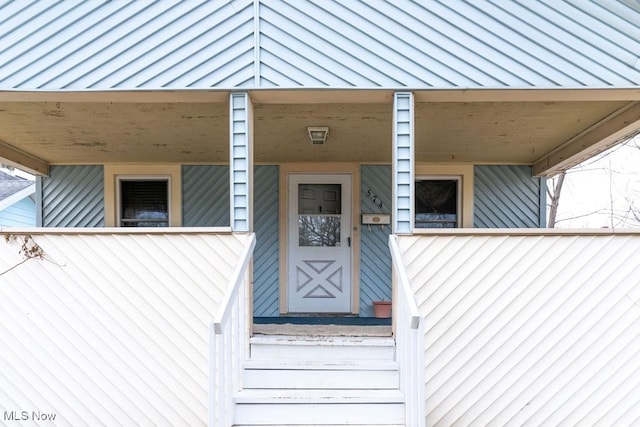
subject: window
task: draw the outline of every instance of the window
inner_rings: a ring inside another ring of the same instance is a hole
[[[113,227],[126,226],[123,222],[122,195],[121,181],[150,182],[159,182],[158,186],[163,189],[161,197],[166,198],[166,208],[160,211],[168,210],[168,220],[158,221],[167,223],[159,226],[182,227],[182,164],[104,164],[104,177],[105,217],[104,222],[106,227]],[[138,226],[142,227],[153,226],[148,220],[153,218],[140,218],[132,222],[134,227]],[[149,209],[154,213],[158,209]],[[136,224],[144,221],[146,224]],[[124,218],[128,220],[137,218]],[[125,200],[125,204],[130,203]],[[135,201],[131,203],[140,203]]]
[[[415,228],[460,228],[460,177],[427,177],[418,179],[415,184]]]
[[[298,212],[299,246],[325,246],[334,247],[340,245],[341,217],[341,203],[342,197],[341,184],[298,184]]]
[[[169,217],[169,192],[170,184],[168,178],[135,178],[118,177],[119,204],[118,213],[118,225],[124,227],[168,227],[170,222]]]

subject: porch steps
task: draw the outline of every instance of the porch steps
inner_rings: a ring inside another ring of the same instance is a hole
[[[251,338],[251,360],[262,360],[331,361],[340,359],[354,361],[371,360],[394,361],[395,345],[392,337],[374,337],[310,336],[258,335]]]
[[[265,336],[251,337],[251,359],[244,365],[243,390],[235,395],[235,426],[341,426],[345,425],[404,426],[404,397],[399,390],[399,379],[398,364],[394,361],[395,345],[392,337],[278,336]]]

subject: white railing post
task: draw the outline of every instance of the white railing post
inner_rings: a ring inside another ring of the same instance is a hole
[[[220,427],[227,427],[233,425],[233,397],[242,387],[241,381],[243,365],[248,356],[246,350],[248,345],[247,322],[248,313],[246,300],[250,277],[248,269],[255,244],[255,234],[250,234],[245,247],[240,256],[229,286],[219,307],[211,328],[211,393],[212,397],[210,417],[209,421],[211,426]]]
[[[393,299],[395,306],[393,311],[393,318],[396,340],[396,356],[400,371],[400,389],[405,397],[405,425],[412,427],[425,427],[425,400],[424,327],[413,292],[401,259],[401,255],[397,243],[397,236],[391,235],[389,241],[389,247],[391,252],[393,267]]]

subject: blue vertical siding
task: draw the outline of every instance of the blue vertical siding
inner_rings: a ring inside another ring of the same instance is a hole
[[[233,231],[250,231],[252,222],[249,196],[251,192],[253,170],[251,166],[253,161],[251,143],[251,137],[252,105],[248,93],[232,93],[230,97],[231,139],[230,166],[232,170],[232,187],[231,226]]]
[[[360,264],[360,317],[373,317],[373,301],[391,299],[391,259],[388,247],[388,239],[391,232],[390,225],[361,225]],[[392,175],[391,165],[361,165],[361,213],[391,213],[392,189],[391,179]]]
[[[36,209],[34,200],[30,197],[26,197],[21,200],[6,208],[0,212],[0,227],[32,227],[36,225]]]
[[[256,235],[256,246],[254,252],[254,282],[253,299],[254,315],[261,317],[279,317],[279,166],[260,165],[254,167],[254,228]]]
[[[50,176],[41,178],[41,208],[42,227],[104,227],[104,174],[102,165],[75,166],[69,165],[56,165],[50,167]]]
[[[208,226],[230,226],[229,169],[228,165],[183,165],[182,170],[182,186],[183,198],[182,202],[183,214],[183,223],[185,227]]]
[[[393,111],[393,186],[395,190],[394,211],[392,216],[393,226],[393,232],[400,234],[409,234],[413,231],[414,221],[414,121],[415,117],[413,93],[395,93]]]
[[[487,166],[475,166],[474,171],[474,227],[481,228],[535,228],[544,227],[546,222],[545,191],[545,180],[532,176],[532,170],[531,166],[489,165]]]

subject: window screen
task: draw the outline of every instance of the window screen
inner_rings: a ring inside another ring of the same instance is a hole
[[[126,227],[165,227],[169,226],[168,180],[120,180],[120,225]]]

